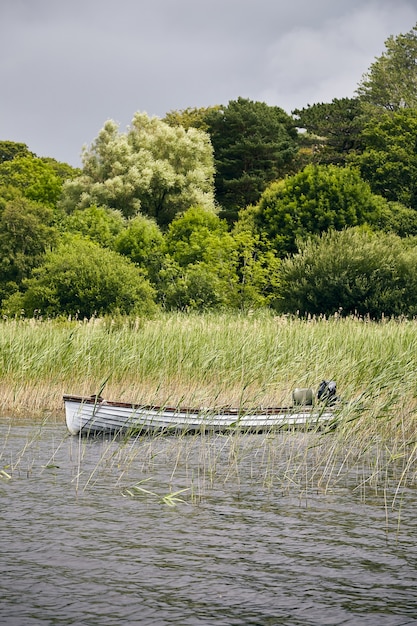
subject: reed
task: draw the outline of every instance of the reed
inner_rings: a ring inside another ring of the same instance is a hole
[[[157,403],[224,404],[247,406],[277,404],[289,401],[294,386],[317,386],[323,377],[337,380],[339,393],[348,400],[360,397],[365,411],[402,422],[414,410],[416,385],[415,378],[417,355],[417,322],[390,320],[378,323],[357,318],[315,318],[307,320],[264,313],[255,315],[208,314],[204,316],[173,314],[150,320],[93,320],[89,322],[67,321],[8,320],[1,322],[0,345],[0,415],[52,413],[62,412],[62,393],[92,394],[106,382],[104,393],[107,397]]]
[[[417,322],[389,320],[377,323],[357,318],[316,318],[305,320],[289,317],[276,317],[266,313],[254,315],[207,314],[203,316],[172,314],[149,320],[107,320],[95,319],[89,322],[65,321],[9,320],[1,322],[0,357],[1,413],[46,410],[56,411],[62,408],[61,392],[92,393],[107,379],[105,394],[132,399],[193,400],[239,404],[275,403],[288,397],[294,385],[317,385],[321,378],[337,379],[340,393],[348,398],[362,394],[369,397],[395,400],[399,393],[411,401],[414,397],[414,375],[416,367]]]
[[[197,466],[191,462],[193,438],[178,438],[173,449],[172,474],[185,470],[197,496],[217,481],[240,480],[243,463],[250,466],[263,488],[297,486],[298,490],[320,489],[325,491],[348,474],[350,468],[366,462],[362,488],[390,483],[401,486],[415,481],[417,429],[416,410],[417,320],[388,319],[377,322],[359,317],[301,318],[285,316],[276,317],[268,311],[242,315],[225,313],[200,315],[168,314],[149,319],[113,318],[86,320],[2,320],[0,332],[0,415],[63,419],[62,393],[93,394],[104,388],[103,394],[108,398],[155,404],[187,404],[191,406],[229,405],[247,407],[286,404],[290,402],[292,389],[297,386],[317,386],[322,379],[335,379],[338,384],[338,392],[346,402],[337,429],[328,435],[322,433],[307,440],[283,435],[265,437],[261,446],[245,436],[222,439],[221,453],[207,442],[201,447]],[[149,458],[148,473],[158,443],[150,442],[148,455],[141,449],[141,459]],[[125,465],[135,461],[137,448],[125,445]]]

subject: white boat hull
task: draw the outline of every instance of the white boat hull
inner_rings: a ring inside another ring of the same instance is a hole
[[[64,395],[64,399],[67,428],[72,435],[118,432],[125,433],[142,431],[150,433],[157,432],[189,432],[193,431],[224,432],[233,430],[258,432],[303,426],[309,428],[317,427],[334,419],[334,413],[326,407],[301,406],[259,409],[251,412],[242,412],[236,409],[207,409],[195,410],[180,408],[144,406],[120,402],[106,401],[100,398]]]

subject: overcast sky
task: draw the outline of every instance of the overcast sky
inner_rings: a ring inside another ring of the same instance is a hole
[[[363,74],[384,50],[387,36],[408,32],[417,22],[417,0],[0,0],[0,139],[24,142],[39,156],[48,156],[79,167],[82,146],[91,144],[107,119],[116,120],[124,132],[137,110],[162,117],[170,110],[225,104],[239,96],[281,107],[289,113],[296,108],[353,95]]]

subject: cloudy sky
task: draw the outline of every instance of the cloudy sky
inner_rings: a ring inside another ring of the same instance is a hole
[[[92,142],[107,119],[116,120],[124,132],[137,110],[162,117],[170,110],[225,104],[239,96],[281,107],[288,112],[315,103],[353,95],[363,74],[384,50],[387,36],[408,32],[417,22],[417,0],[0,0],[0,139],[24,142],[39,156],[48,156],[79,167],[82,147]]]

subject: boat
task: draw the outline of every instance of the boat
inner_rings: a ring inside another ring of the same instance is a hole
[[[331,381],[322,381],[321,386],[326,382],[325,391],[320,386],[316,403],[311,388],[301,388],[293,391],[293,405],[285,407],[268,407],[249,410],[229,407],[217,408],[192,408],[146,405],[106,400],[98,395],[87,396],[63,395],[66,423],[69,433],[73,435],[91,435],[112,433],[131,434],[143,433],[152,434],[156,433],[225,432],[237,431],[254,432],[261,432],[303,427],[309,429],[318,428],[335,420],[335,384]]]

